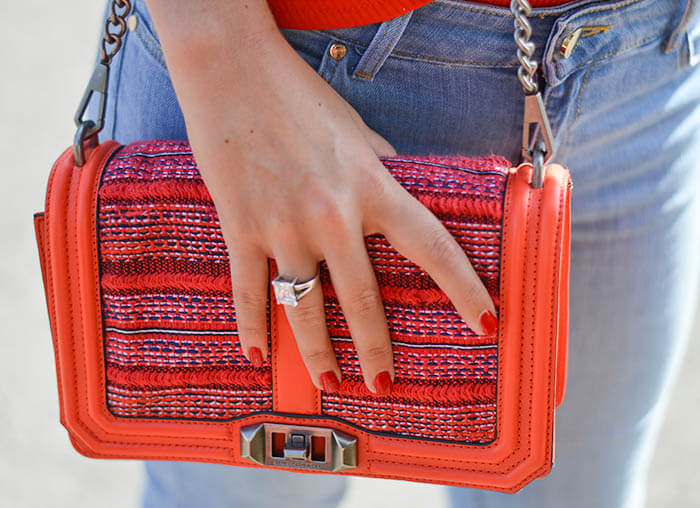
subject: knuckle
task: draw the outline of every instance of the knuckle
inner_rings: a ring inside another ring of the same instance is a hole
[[[272,205],[265,214],[265,220],[267,224],[267,228],[275,234],[283,233],[295,228],[296,219],[290,208],[282,206]]]
[[[233,246],[239,246],[243,239],[248,239],[251,235],[251,231],[255,231],[258,229],[251,215],[245,215],[241,213],[236,213],[229,217],[221,217],[220,220],[222,231],[228,246],[229,242]]]
[[[325,316],[320,308],[312,305],[305,305],[301,304],[292,310],[292,319],[297,323],[305,327],[313,326],[314,327],[321,323],[325,324]]]
[[[315,224],[333,226],[346,224],[350,218],[353,208],[352,195],[348,190],[336,187],[321,186],[323,185],[315,181],[310,183],[305,187],[304,196],[304,200],[301,204],[307,220]]]
[[[379,171],[369,172],[366,179],[364,188],[366,189],[366,201],[365,205],[370,212],[370,215],[382,215],[389,208],[395,206],[398,198],[402,197],[401,190],[401,185],[389,175],[387,179],[388,171],[382,166],[384,173]]]
[[[479,282],[470,277],[469,281],[466,286],[464,293],[465,300],[469,303],[473,305],[473,304],[482,300],[482,289]]]
[[[372,346],[362,350],[361,355],[364,360],[371,362],[384,361],[389,358],[391,358],[392,352],[391,346],[387,344],[388,345]]]
[[[453,262],[458,254],[454,239],[450,235],[449,233],[438,228],[436,228],[428,235],[426,245],[428,250],[428,254],[435,260],[440,263]]]
[[[266,337],[267,331],[266,327],[261,326],[253,324],[238,323],[238,331],[239,339],[243,342],[249,342],[262,338]]]
[[[324,196],[309,204],[309,212],[310,217],[324,225],[331,231],[338,227],[344,227],[348,220],[347,213],[347,207],[342,206],[341,201],[328,196]]]
[[[373,289],[364,289],[351,298],[350,303],[350,312],[355,316],[361,318],[369,317],[374,315],[379,311],[383,309],[383,302],[378,291]]]
[[[393,191],[396,189],[394,185],[395,183],[400,186],[390,175],[385,166],[381,165],[376,171],[369,171],[365,177],[365,187],[371,194],[373,198],[383,201],[388,200]]]
[[[239,308],[243,307],[248,308],[254,308],[256,309],[265,308],[267,303],[267,297],[264,293],[248,290],[243,288],[239,288],[235,291],[234,298],[234,303],[235,307]]]
[[[302,351],[301,354],[304,359],[305,363],[309,365],[324,365],[329,364],[336,361],[335,356],[331,350],[325,349],[320,350],[316,349],[314,350]]]

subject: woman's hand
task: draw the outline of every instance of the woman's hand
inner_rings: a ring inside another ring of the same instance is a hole
[[[392,349],[381,297],[364,242],[365,235],[380,233],[403,255],[425,269],[451,300],[468,325],[479,334],[496,331],[495,307],[461,247],[436,218],[396,182],[377,157],[397,154],[390,144],[367,126],[355,110],[306,63],[282,37],[264,0],[191,2],[187,0],[149,0],[150,6],[186,123],[192,149],[217,210],[231,260],[231,276],[240,342],[248,359],[259,366],[267,354],[266,302],[269,284],[266,258],[275,258],[280,273],[306,280],[316,273],[319,261],[325,259],[357,351],[366,385],[375,393],[388,393],[394,378]],[[294,307],[284,307],[307,369],[318,389],[334,390],[342,376],[327,332],[322,290],[318,285]]]

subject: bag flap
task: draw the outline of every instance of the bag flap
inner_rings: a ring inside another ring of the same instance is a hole
[[[563,246],[568,198],[566,170],[548,171],[543,190],[531,190],[529,166],[513,169],[493,161],[454,172],[460,159],[395,157],[384,162],[398,180],[423,191],[416,194],[444,222],[463,246],[499,307],[499,337],[478,336],[467,327],[427,275],[391,250],[382,236],[367,238],[373,253],[394,341],[398,382],[392,395],[378,399],[363,386],[350,339],[339,311],[329,312],[329,329],[345,377],[338,394],[319,393],[308,378],[282,310],[275,303],[269,311],[272,359],[261,368],[252,367],[239,350],[228,277],[228,259],[211,200],[199,177],[190,149],[186,143],[155,141],[120,147],[114,142],[104,143],[90,153],[87,165],[77,171],[67,151],[55,165],[46,197],[46,286],[56,345],[62,420],[82,453],[102,457],[198,460],[251,466],[241,454],[241,428],[261,423],[330,427],[358,439],[357,463],[351,474],[455,484],[513,492],[551,468],[555,395],[557,344],[562,317],[560,289],[566,287]],[[327,270],[322,266],[324,296],[338,310]],[[398,286],[381,279],[382,264],[405,278]],[[431,194],[434,181],[451,182],[442,197]],[[476,191],[487,199],[465,199],[463,194]],[[435,333],[437,323],[450,334]]]

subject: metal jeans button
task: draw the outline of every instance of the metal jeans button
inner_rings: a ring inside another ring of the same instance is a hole
[[[337,60],[341,59],[347,54],[347,49],[345,45],[341,43],[335,43],[330,46],[329,51],[331,57]]]

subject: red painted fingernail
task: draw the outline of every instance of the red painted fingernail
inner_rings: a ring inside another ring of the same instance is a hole
[[[495,335],[498,330],[498,321],[494,314],[491,311],[487,310],[481,313],[480,320],[480,324],[483,330],[486,335]]]
[[[322,373],[320,377],[320,381],[324,392],[334,392],[338,390],[339,386],[339,381],[334,371],[327,371]]]
[[[260,348],[256,347],[251,347],[248,351],[248,357],[252,365],[257,368],[262,367],[263,363],[263,357]]]
[[[393,384],[388,371],[383,371],[376,375],[374,382],[374,387],[376,394],[381,395],[388,395],[391,391]]]

